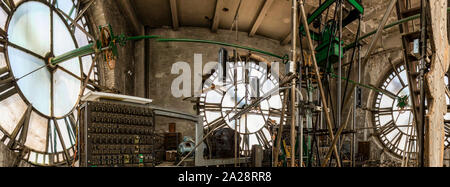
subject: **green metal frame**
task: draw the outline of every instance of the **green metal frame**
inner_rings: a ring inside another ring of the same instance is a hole
[[[364,14],[364,7],[355,0],[346,0],[355,8],[362,14]]]
[[[315,20],[326,10],[334,3],[338,0],[327,0],[318,7],[311,15],[307,20],[308,24],[310,24]],[[358,10],[360,14],[364,14],[364,9],[362,5],[360,4],[355,0],[347,0],[354,8]],[[312,31],[310,31],[311,35],[311,39],[312,39],[317,41],[321,39],[320,35]],[[305,31],[303,26],[300,27],[300,32],[304,35],[306,35]]]

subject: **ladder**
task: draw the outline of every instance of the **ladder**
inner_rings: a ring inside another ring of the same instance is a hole
[[[419,134],[423,134],[422,121],[420,107],[421,103],[420,94],[420,71],[421,63],[420,59],[413,55],[413,50],[414,40],[419,39],[421,35],[420,26],[418,29],[414,29],[414,25],[413,21],[409,21],[399,25],[399,29],[401,34],[402,40],[404,62],[407,74],[408,83],[410,94],[410,98],[412,102],[412,110],[414,117],[414,121],[416,125],[417,139],[419,146],[423,141],[423,137]],[[420,5],[416,7],[409,7],[408,0],[397,0],[396,8],[397,12],[398,20],[400,20],[411,16],[416,15],[421,13],[421,9]],[[414,132],[411,137],[414,138]]]

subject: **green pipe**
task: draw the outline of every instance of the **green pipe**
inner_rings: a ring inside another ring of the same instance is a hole
[[[212,44],[225,46],[243,49],[256,52],[270,56],[278,58],[284,61],[288,60],[289,57],[287,55],[283,56],[284,57],[272,53],[257,49],[239,45],[226,43],[222,42],[207,40],[190,39],[170,38],[160,38],[162,39],[157,39],[158,42],[184,42],[201,43]]]
[[[94,43],[92,43],[85,46],[78,48],[74,50],[61,55],[53,58],[52,60],[51,58],[51,63],[54,65],[56,65],[60,63],[80,56],[84,56],[90,54],[95,53],[96,50],[95,49]],[[146,35],[142,36],[127,37],[126,40],[127,41],[135,40],[148,39],[159,38],[160,36],[151,35],[149,36]]]
[[[320,5],[311,15],[307,20],[308,24],[310,24],[317,18],[327,9],[337,0],[327,0],[327,1]],[[303,26],[300,28],[303,29]]]
[[[161,37],[157,35],[153,35],[147,36],[149,35],[145,35],[143,36],[138,36],[128,37],[127,39],[128,41],[135,40],[150,39],[159,38]]]
[[[163,38],[156,40],[159,42],[187,42],[200,43],[213,44],[231,47],[243,49],[256,52],[277,58],[282,59],[284,64],[289,60],[289,55],[281,56],[277,55],[269,52],[257,49],[239,45],[226,43],[222,42],[207,40],[189,39],[167,38]],[[94,43],[82,47],[74,50],[53,58],[51,62],[54,66],[60,63],[71,59],[77,57],[86,55],[91,54],[95,52],[95,48]],[[126,40],[127,41],[133,40],[150,39],[160,38],[160,36],[154,35],[146,35],[142,36],[127,37]]]
[[[56,65],[60,63],[77,57],[86,55],[94,53],[95,51],[94,43],[92,43],[85,46],[81,47],[69,52],[63,54],[59,56],[55,57],[51,59],[51,63],[54,65]]]
[[[403,98],[395,95],[393,95],[391,94],[386,92],[383,90],[376,88],[372,86],[367,85],[360,83],[356,82],[345,77],[341,77],[342,80],[347,81],[352,84],[357,85],[361,87],[367,88],[373,90],[377,92],[382,93],[386,95],[390,95],[396,98],[401,99]],[[335,74],[331,73],[331,77],[334,78],[339,79],[339,76]]]
[[[75,5],[73,6],[72,7],[70,11],[68,16],[71,17],[75,9]],[[66,21],[68,21],[68,18],[66,18]]]
[[[420,16],[420,14],[416,14],[416,15],[411,16],[397,21],[387,25],[382,29],[384,30],[390,28],[403,23],[413,20],[418,19]],[[363,36],[359,38],[358,42],[376,33],[376,30],[375,30],[371,32],[370,32]],[[344,51],[345,51],[354,47],[355,47],[356,43],[354,42],[344,47]],[[446,9],[448,10],[446,11],[450,12],[450,7]]]
[[[364,13],[364,7],[355,0],[348,0],[348,2],[352,5],[362,14]]]
[[[323,3],[309,16],[307,20],[308,24],[310,24],[316,19],[326,10],[334,3],[337,1],[335,0],[328,0]],[[364,9],[357,1],[353,0],[346,0],[353,6],[362,14],[364,13]],[[318,41],[322,38],[321,37],[319,34],[312,31],[310,31],[312,40]],[[300,28],[301,33],[305,36],[306,36],[306,34],[304,30],[304,28],[303,24]]]

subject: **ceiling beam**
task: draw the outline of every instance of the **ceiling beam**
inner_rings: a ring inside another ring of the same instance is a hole
[[[178,30],[179,26],[178,14],[177,5],[177,0],[170,0],[170,5],[172,18],[172,22],[173,28],[174,30]]]
[[[273,4],[274,0],[266,0],[265,3],[258,16],[249,34],[250,37],[253,37],[257,31],[264,19],[268,11],[272,4]]]
[[[216,5],[213,21],[212,26],[211,28],[212,32],[217,32],[219,25],[220,20],[220,16],[221,10],[224,4],[224,0],[217,0]]]
[[[287,45],[292,39],[292,34],[291,33],[293,32],[289,32],[289,34],[281,41],[281,45]]]
[[[144,28],[142,24],[137,17],[138,16],[134,13],[136,12],[132,6],[130,0],[117,0],[117,2],[119,6],[119,8],[124,16],[131,24],[133,32],[133,34],[138,35],[140,35],[144,33]]]

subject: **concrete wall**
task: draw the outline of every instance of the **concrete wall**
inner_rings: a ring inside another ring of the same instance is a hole
[[[175,98],[171,93],[171,87],[172,81],[180,75],[171,75],[172,64],[181,61],[189,63],[193,72],[194,57],[194,53],[203,54],[203,65],[211,61],[217,61],[218,56],[218,52],[221,46],[207,44],[191,43],[162,43],[152,40],[150,44],[150,59],[150,98],[154,100],[153,104],[160,106],[185,112],[195,114],[194,105],[188,101],[183,101],[183,98]],[[243,45],[271,52],[280,55],[288,54],[289,50],[287,46],[281,46],[278,41],[257,36],[253,37],[248,37],[248,33],[240,32],[238,34],[239,41],[236,41],[236,33],[228,30],[219,30],[218,33],[211,33],[210,29],[206,28],[189,28],[183,27],[176,31],[169,29],[152,29],[149,34],[172,38],[184,38],[212,40]],[[168,132],[168,122],[177,122],[177,132],[182,132],[183,136],[190,136],[194,137],[195,128],[192,123],[168,119],[157,120],[157,132]],[[238,50],[242,55],[247,51]],[[233,48],[227,48],[231,53]],[[268,58],[270,60],[276,60],[278,59]]]

